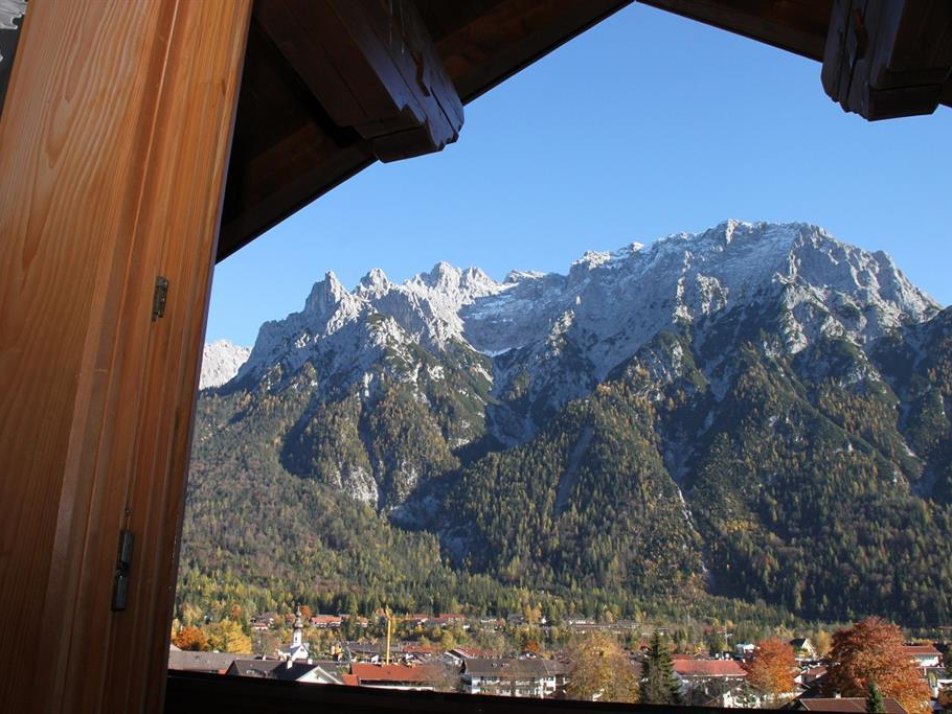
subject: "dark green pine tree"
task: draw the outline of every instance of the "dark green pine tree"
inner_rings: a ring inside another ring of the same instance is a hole
[[[948,685],[940,695],[940,701],[942,701],[944,696],[945,707],[943,711],[947,714],[952,714],[952,685]],[[946,674],[947,678],[952,679],[952,650],[946,654]]]
[[[867,689],[866,710],[867,714],[885,714],[886,710],[883,696],[880,690],[874,681],[870,681]]]
[[[674,675],[670,651],[667,641],[662,639],[657,630],[651,639],[646,657],[642,664],[642,678],[640,702],[648,704],[680,704],[680,688],[678,680]]]

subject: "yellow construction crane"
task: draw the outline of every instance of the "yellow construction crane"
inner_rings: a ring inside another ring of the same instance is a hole
[[[391,647],[392,626],[393,616],[392,612],[388,606],[385,606],[384,611],[387,623],[386,645],[385,658],[384,657],[385,664],[390,665]]]

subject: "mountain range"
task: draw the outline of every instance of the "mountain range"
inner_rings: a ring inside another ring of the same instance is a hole
[[[607,253],[586,252],[565,274],[512,272],[500,283],[476,268],[461,270],[443,262],[399,285],[374,269],[349,291],[330,273],[314,285],[301,311],[263,325],[250,355],[228,345],[207,348],[190,480],[180,593],[190,593],[214,574],[273,583],[301,596],[376,601],[403,598],[409,607],[434,596],[485,610],[536,592],[570,610],[614,607],[622,613],[661,601],[721,597],[813,618],[842,619],[877,613],[914,625],[952,624],[952,314],[911,283],[886,254],[849,247],[815,225],[726,222],[697,235],[681,234]],[[231,516],[251,519],[237,529]]]

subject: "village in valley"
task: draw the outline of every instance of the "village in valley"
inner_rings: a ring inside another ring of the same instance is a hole
[[[834,631],[816,630],[812,637],[785,637],[789,632],[755,642],[733,641],[744,629],[714,620],[700,627],[651,627],[642,622],[569,619],[556,625],[534,610],[500,619],[459,614],[395,614],[384,610],[372,616],[315,614],[304,605],[294,613],[264,613],[240,624],[238,610],[220,622],[174,623],[169,660],[170,669],[314,684],[552,699],[572,699],[741,708],[780,708],[814,712],[884,712],[888,714],[923,714],[952,711],[952,655],[949,641],[907,640],[899,627],[875,616]]]

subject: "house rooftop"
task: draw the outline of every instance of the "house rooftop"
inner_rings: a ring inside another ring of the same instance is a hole
[[[480,658],[489,659],[495,658],[499,653],[491,649],[467,646],[465,647],[458,647],[449,651],[449,653],[467,660]]]
[[[376,683],[412,683],[419,684],[427,682],[435,675],[434,668],[429,665],[411,666],[400,664],[385,664],[355,663],[351,666],[351,675],[357,678],[357,684]],[[345,677],[345,683],[349,681]]]
[[[515,674],[521,677],[545,677],[554,675],[557,663],[551,663],[551,673],[547,660],[539,659],[526,659],[476,658],[467,660],[464,665],[464,673],[473,676],[485,677],[500,676],[511,676]]]
[[[272,677],[275,669],[286,665],[286,662],[277,659],[243,658],[235,658],[231,664],[227,673],[234,676]]]
[[[736,660],[674,660],[672,664],[674,670],[678,675],[688,677],[746,677],[746,672]]]
[[[170,650],[168,664],[168,668],[172,670],[178,670],[217,673],[224,673],[240,655],[232,653]]]

